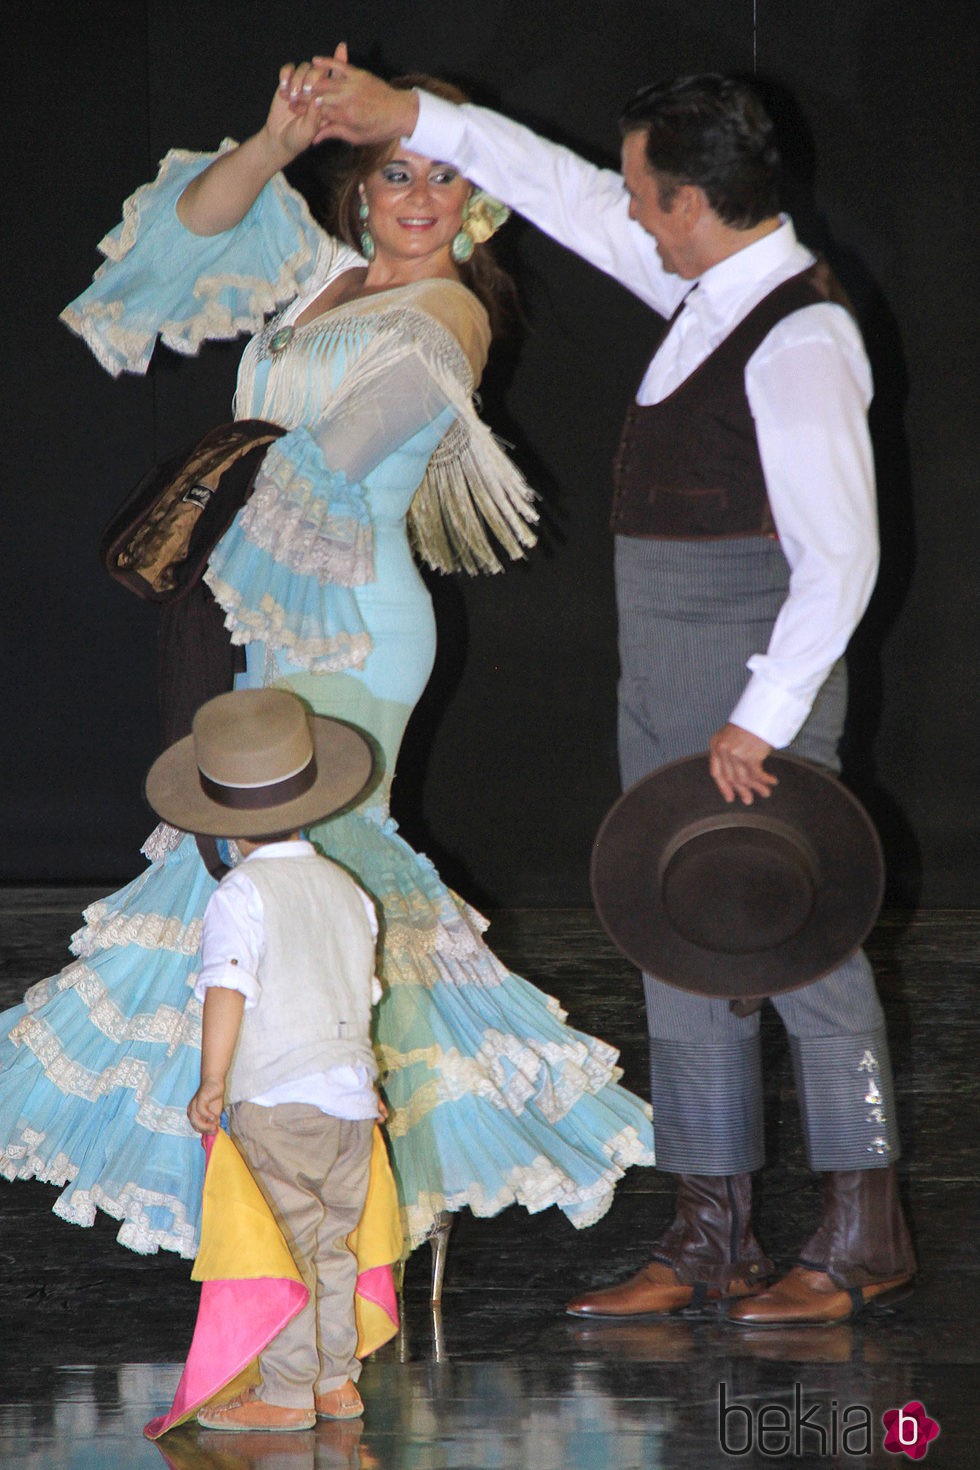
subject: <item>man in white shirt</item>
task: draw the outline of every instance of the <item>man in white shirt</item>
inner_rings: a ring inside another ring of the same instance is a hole
[[[718,76],[681,78],[641,90],[621,118],[623,175],[600,169],[495,113],[388,86],[348,64],[344,48],[289,77],[295,105],[322,109],[322,134],[362,144],[400,135],[408,148],[448,162],[671,319],[628,414],[616,467],[613,512],[620,635],[620,763],[625,786],[668,761],[709,749],[711,773],[726,801],[765,799],[775,781],[764,760],[780,748],[835,769],[847,691],[842,655],[868,601],[878,566],[872,457],[865,417],[873,388],[860,334],[846,310],[827,299],[826,282],[777,205],[779,162],[770,119],[751,88]],[[905,1290],[916,1268],[896,1189],[897,1134],[883,1017],[868,963],[860,952],[820,981],[773,998],[790,1038],[810,1165],[827,1177],[820,1225],[785,1278],[765,1291],[772,1268],[751,1231],[751,1173],[763,1164],[758,1015],[737,1015],[725,1002],[683,992],[645,974],[658,1164],[679,1177],[676,1219],[654,1246],[652,1262],[626,1283],[582,1296],[568,1306],[574,1314],[600,1318],[663,1314],[722,1302],[739,1325],[839,1321]]]

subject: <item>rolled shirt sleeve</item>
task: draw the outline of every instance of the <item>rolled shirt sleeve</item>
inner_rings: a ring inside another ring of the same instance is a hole
[[[257,890],[240,866],[224,878],[209,900],[202,920],[201,967],[195,986],[195,996],[202,1002],[208,989],[215,986],[239,991],[245,996],[245,1010],[254,1009],[262,991],[257,976],[264,939],[263,903]]]

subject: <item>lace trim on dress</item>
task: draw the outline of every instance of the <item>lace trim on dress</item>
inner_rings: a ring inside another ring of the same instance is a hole
[[[278,173],[267,186],[285,218],[290,213],[299,220],[290,254],[283,258],[274,281],[268,278],[268,256],[261,261],[265,270],[229,271],[203,269],[193,282],[193,299],[185,314],[142,326],[120,325],[129,313],[130,283],[123,283],[119,299],[100,299],[98,292],[66,307],[60,318],[85,341],[103,368],[115,376],[123,370],[145,373],[157,338],[172,350],[185,355],[195,354],[206,339],[229,339],[259,328],[267,315],[296,294],[300,283],[325,244],[332,256],[337,247],[315,224],[305,202]],[[225,139],[214,155],[179,149],[170,150],[161,162],[157,178],[141,186],[124,202],[122,223],[99,242],[99,249],[106,259],[93,276],[93,286],[107,278],[111,282],[113,269],[141,242],[145,215],[167,208],[167,196],[215,158],[237,146],[233,140]],[[213,241],[218,237],[193,237]],[[204,243],[202,251],[215,247]]]
[[[161,862],[178,848],[187,834],[165,822],[161,822],[154,828],[141,849],[141,853],[152,863]]]
[[[100,241],[97,248],[110,261],[119,261],[132,250],[140,234],[140,226],[146,204],[168,184],[169,176],[174,170],[201,163],[202,169],[214,159],[238,147],[237,141],[226,137],[212,154],[176,148],[170,150],[161,161],[157,176],[139,187],[123,202],[122,222]]]
[[[103,369],[115,378],[125,369],[135,372],[145,372],[152,354],[154,340],[146,331],[121,326],[117,324],[125,309],[121,301],[106,303],[87,303],[82,311],[72,305],[66,306],[60,314],[60,319],[85,342]]]
[[[61,1196],[54,1206],[54,1213],[71,1223],[88,1224],[93,1220],[79,1218],[83,1214],[94,1216],[96,1207],[122,1222],[116,1238],[118,1243],[140,1254],[156,1254],[160,1248],[174,1251],[182,1257],[191,1260],[198,1254],[199,1239],[194,1225],[188,1221],[181,1201],[175,1197],[144,1189],[131,1182],[126,1185],[118,1196],[111,1196],[98,1186],[89,1191],[78,1191],[68,1200]],[[164,1209],[172,1214],[172,1229],[164,1230],[152,1223],[148,1211]]]
[[[454,986],[471,985],[487,988],[499,987],[507,973],[478,938],[488,926],[485,919],[461,902],[459,914],[435,915],[428,895],[384,895],[387,918],[382,962],[387,983],[395,985],[422,985],[429,988],[442,983]],[[560,1006],[549,998],[550,1005],[560,1014]]]
[[[89,957],[101,950],[135,944],[144,949],[162,949],[190,956],[195,955],[200,945],[201,919],[195,919],[186,924],[176,917],[152,913],[125,914],[111,909],[104,901],[97,901],[84,911],[85,925],[72,935],[69,948],[79,958]]]
[[[232,644],[247,644],[252,641],[265,641],[281,648],[294,663],[314,673],[327,673],[362,667],[372,649],[370,634],[341,631],[331,635],[308,637],[295,633],[287,624],[288,613],[267,594],[256,608],[249,607],[235,589],[209,570],[204,579],[225,612],[225,626],[230,631]]]
[[[407,1103],[394,1108],[387,1124],[391,1137],[404,1136],[438,1105],[472,1094],[519,1117],[530,1101],[552,1125],[566,1115],[581,1097],[596,1093],[622,1076],[622,1069],[615,1065],[619,1053],[602,1041],[593,1041],[591,1048],[580,1042],[569,1045],[522,1040],[493,1028],[486,1029],[479,1051],[471,1058],[435,1045],[404,1052],[383,1045],[377,1049],[383,1069],[388,1071],[422,1064],[436,1075],[414,1088]]]
[[[217,300],[206,298],[191,320],[168,319],[159,323],[155,336],[143,330],[117,324],[126,310],[123,302],[90,303],[81,311],[70,305],[61,312],[60,319],[85,342],[103,369],[116,378],[124,370],[143,374],[148,367],[157,337],[170,349],[182,355],[195,355],[205,340],[230,340],[255,327],[255,315],[251,309],[247,313],[235,312]],[[200,278],[201,289],[215,297],[223,290],[236,287],[250,291],[260,314],[272,310],[290,291],[290,278],[284,273],[270,287],[258,278],[223,275]],[[93,278],[99,280],[102,267]]]
[[[9,1032],[13,1044],[25,1044],[39,1056],[52,1060],[63,1053],[57,1036],[36,1012],[56,994],[73,989],[87,1009],[93,1025],[116,1045],[136,1041],[164,1046],[166,1056],[172,1056],[181,1045],[200,1049],[202,1007],[196,999],[189,998],[183,1009],[164,1005],[151,1012],[140,1012],[130,1017],[116,1005],[98,974],[79,959],[60,973],[31,987],[24,999],[29,1011]],[[81,1095],[98,1096],[104,1088],[91,1093],[86,1086]],[[95,1076],[87,1068],[81,1068],[85,1077]],[[61,1090],[78,1091],[74,1086]],[[197,976],[191,976],[191,987]]]
[[[317,496],[310,480],[301,474],[290,458],[274,445],[267,452],[256,488],[241,515],[241,531],[251,543],[273,556],[277,562],[301,575],[312,576],[322,585],[332,584],[349,587],[370,582],[374,577],[373,532],[370,523],[351,514],[343,515],[334,508],[332,497]]]
[[[373,528],[363,489],[329,467],[314,436],[302,426],[287,431],[267,452],[248,506],[238,515],[212,551],[205,581],[225,613],[225,624],[235,645],[261,641],[283,651],[291,662],[312,673],[332,673],[363,665],[373,645],[352,588],[374,579]]]
[[[127,1057],[96,1074],[69,1056],[58,1037],[40,1016],[30,1016],[23,1019],[10,1033],[10,1038],[16,1045],[25,1045],[37,1058],[47,1078],[66,1096],[78,1096],[92,1103],[118,1087],[131,1090],[137,1102],[136,1121],[153,1132],[185,1137],[194,1135],[182,1106],[166,1107],[150,1097],[153,1080],[148,1064],[139,1058]]]
[[[119,1243],[140,1254],[155,1254],[161,1248],[171,1250],[190,1260],[197,1254],[198,1244],[196,1229],[188,1219],[185,1206],[178,1197],[147,1190],[130,1181],[118,1194],[111,1195],[98,1185],[89,1190],[70,1191],[58,1198],[53,1205],[53,1213],[70,1223],[85,1227],[93,1226],[98,1208],[123,1223],[116,1237]],[[0,1176],[8,1180],[33,1179],[57,1186],[69,1184],[77,1177],[78,1168],[64,1152],[47,1161],[39,1151],[45,1136],[25,1127],[18,1144],[11,1143],[0,1156]],[[149,1219],[149,1209],[164,1210],[171,1215],[171,1229],[165,1230]]]
[[[515,1166],[497,1189],[491,1193],[477,1182],[456,1193],[447,1195],[432,1194],[421,1195],[415,1203],[401,1210],[406,1250],[411,1251],[426,1239],[438,1214],[444,1210],[455,1211],[467,1207],[478,1217],[494,1216],[509,1205],[517,1203],[533,1214],[555,1205],[564,1211],[575,1228],[584,1229],[594,1224],[606,1214],[613,1200],[615,1187],[629,1166],[654,1164],[653,1156],[635,1129],[629,1125],[604,1145],[610,1164],[585,1187],[580,1187],[548,1158],[541,1154],[529,1165]]]

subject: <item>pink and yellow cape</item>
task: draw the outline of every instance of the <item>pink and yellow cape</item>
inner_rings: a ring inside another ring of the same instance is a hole
[[[202,1283],[199,1309],[192,1342],[170,1412],[144,1426],[145,1437],[155,1439],[193,1416],[206,1403],[226,1400],[259,1379],[257,1360],[262,1351],[307,1302],[309,1295],[270,1209],[231,1139],[221,1131],[204,1139],[207,1161],[203,1193],[201,1243],[191,1276]],[[398,1331],[398,1314],[392,1267],[403,1251],[395,1187],[381,1130],[375,1127],[368,1194],[359,1225],[347,1240],[359,1263],[355,1310],[358,1333],[357,1357],[366,1357]]]

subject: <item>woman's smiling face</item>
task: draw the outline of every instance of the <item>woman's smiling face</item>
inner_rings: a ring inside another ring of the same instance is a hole
[[[361,193],[368,206],[367,226],[374,240],[378,258],[387,264],[400,265],[421,266],[421,275],[432,265],[443,275],[452,264],[448,249],[461,224],[463,208],[473,186],[453,166],[400,148],[396,146],[390,157],[367,177],[361,187]]]

